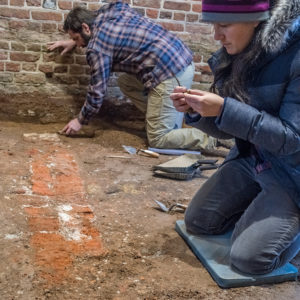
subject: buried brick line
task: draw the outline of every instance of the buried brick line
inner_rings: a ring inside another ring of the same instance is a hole
[[[22,203],[28,219],[28,225],[31,235],[30,243],[35,253],[35,259],[34,263],[38,274],[50,285],[57,285],[65,279],[71,279],[72,275],[72,265],[76,257],[104,256],[107,252],[102,243],[98,229],[93,224],[94,215],[86,200],[83,182],[80,177],[78,167],[71,152],[59,144],[52,145],[45,151],[38,149],[32,149],[30,152],[31,184],[26,193],[22,198]]]

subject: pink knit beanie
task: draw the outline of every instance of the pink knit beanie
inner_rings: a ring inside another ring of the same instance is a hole
[[[207,22],[211,22],[215,23],[222,22],[242,22],[257,21],[261,21],[265,20],[269,18],[269,9],[270,7],[269,0],[202,0],[202,21]]]

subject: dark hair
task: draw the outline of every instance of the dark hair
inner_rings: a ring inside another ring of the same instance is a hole
[[[261,39],[263,25],[266,23],[262,22],[256,27],[254,37],[246,49],[238,55],[229,55],[226,51],[224,47],[221,51],[220,58],[220,62],[215,72],[214,81],[210,89],[211,92],[218,93],[223,97],[232,97],[242,102],[248,103],[249,99],[249,96],[247,83],[253,79],[255,67],[258,63],[263,51],[261,46],[262,38]]]
[[[67,32],[68,30],[72,30],[73,32],[80,33],[82,30],[82,24],[85,23],[91,28],[96,16],[96,12],[95,11],[91,11],[79,6],[71,10],[68,14],[63,27],[64,31]]]

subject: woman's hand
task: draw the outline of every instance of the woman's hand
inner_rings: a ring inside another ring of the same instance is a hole
[[[69,52],[76,46],[76,42],[72,40],[61,40],[63,41],[59,41],[51,42],[47,43],[47,48],[49,51],[53,51],[58,48],[63,48],[63,52],[62,50],[61,55],[63,55],[68,52]]]
[[[170,96],[177,111],[184,112],[191,111],[198,112],[201,116],[206,117],[211,117],[220,115],[224,103],[224,99],[218,95],[213,93],[208,92],[199,90],[188,90],[184,87],[176,87],[173,92]]]
[[[179,87],[176,87],[170,97],[173,102],[174,106],[178,112],[187,112],[190,108],[190,107],[187,103],[185,98],[185,94],[186,94],[188,90],[184,87],[177,86]]]
[[[201,116],[206,117],[212,117],[219,116],[221,113],[224,103],[224,98],[216,94],[204,91],[198,90],[188,90],[189,93],[185,93],[185,100],[187,104],[188,105],[195,111],[199,113]]]

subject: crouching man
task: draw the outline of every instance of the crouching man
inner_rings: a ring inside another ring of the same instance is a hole
[[[83,124],[88,124],[90,118],[98,112],[102,104],[107,88],[107,83],[111,72],[125,72],[119,78],[118,82],[120,88],[125,95],[130,98],[135,106],[145,114],[148,143],[152,147],[208,150],[214,147],[215,140],[197,129],[191,128],[181,128],[182,120],[182,113],[176,111],[169,96],[176,86],[180,85],[190,88],[194,74],[194,66],[190,49],[177,37],[149,19],[141,16],[127,4],[118,1],[102,7],[96,12],[87,10],[81,7],[77,7],[70,11],[64,23],[64,29],[72,39],[65,41],[50,42],[47,48],[51,51],[59,47],[63,48],[62,54],[71,50],[75,47],[87,47],[86,54],[87,61],[91,69],[91,78],[85,102],[78,116],[67,124],[62,130],[67,134],[72,134],[80,130]]]

